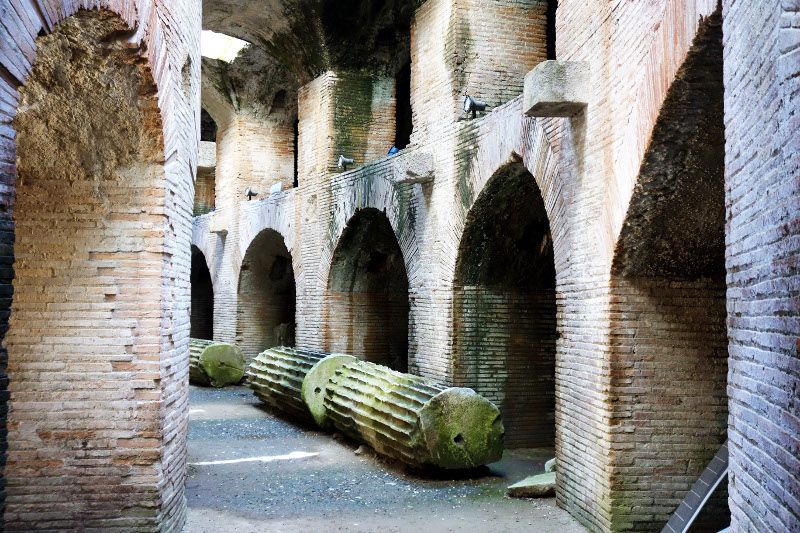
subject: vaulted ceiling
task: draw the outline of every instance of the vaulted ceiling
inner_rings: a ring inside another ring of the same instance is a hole
[[[299,83],[305,83],[328,69],[369,70],[394,74],[408,61],[410,20],[418,0],[203,0],[203,28],[246,40],[255,46],[264,48],[298,78]]]

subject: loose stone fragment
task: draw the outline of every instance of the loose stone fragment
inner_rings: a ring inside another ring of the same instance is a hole
[[[508,487],[507,492],[508,496],[522,498],[545,497],[553,496],[555,493],[555,472],[548,473],[531,476],[523,480]]]
[[[198,339],[190,339],[190,382],[199,385],[209,385],[217,388],[239,383],[243,377],[245,361],[242,352],[237,346],[230,344]]]
[[[556,470],[556,459],[552,458],[545,463],[545,471],[546,473],[555,472]]]

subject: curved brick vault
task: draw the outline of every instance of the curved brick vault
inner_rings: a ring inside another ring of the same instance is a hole
[[[472,388],[500,407],[506,432],[505,441],[507,447],[534,448],[553,448],[555,435],[555,361],[557,330],[556,325],[555,272],[552,237],[543,201],[534,179],[521,162],[514,162],[500,168],[484,187],[469,212],[460,244],[453,290],[453,379],[456,384]]]
[[[648,146],[615,252],[611,290],[611,390],[614,398],[612,439],[623,452],[611,454],[612,522],[617,529],[648,530],[653,521],[665,522],[727,437],[727,343],[724,266],[724,156],[722,21],[719,11],[703,21],[692,46],[666,96]],[[723,489],[696,526],[706,530],[722,530],[730,521]],[[672,494],[659,484],[673,486]]]
[[[373,208],[365,208],[357,212],[349,221],[339,240],[332,258],[325,296],[325,318],[324,349],[329,352],[346,353],[404,372],[408,369],[408,281],[403,256],[389,221],[384,214]]]
[[[237,295],[236,343],[241,347],[246,359],[251,359],[266,349],[278,346],[293,346],[295,330],[295,280],[291,254],[287,249],[282,236],[272,229],[265,229],[257,235],[247,249],[240,268]]]

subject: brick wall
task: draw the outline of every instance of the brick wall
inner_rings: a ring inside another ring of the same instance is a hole
[[[336,72],[329,71],[302,87],[298,94],[299,140],[299,175],[306,177],[316,176],[323,173],[339,171],[336,165],[340,154],[355,160],[354,166],[360,166],[384,156],[393,145],[395,132],[395,104],[394,79],[344,71]]]
[[[728,322],[730,345],[729,385],[730,407],[729,430],[731,471],[729,488],[734,531],[791,531],[800,528],[800,444],[800,404],[797,399],[800,388],[797,257],[800,252],[798,204],[800,185],[797,180],[800,161],[797,132],[800,71],[798,25],[800,6],[794,1],[736,2],[723,1],[725,60],[726,188],[727,222]]]
[[[546,21],[547,1],[496,0],[489,2],[474,0],[428,0],[416,11],[411,28],[411,97],[414,128],[412,142],[422,144],[434,141],[440,131],[455,122],[462,113],[463,100],[465,92],[484,101],[492,108],[507,102],[521,93],[525,74],[546,57]]]
[[[455,287],[453,324],[454,332],[453,363],[455,384],[472,388],[493,402],[500,408],[505,428],[505,445],[509,448],[553,448],[555,436],[555,364],[556,304],[554,291],[548,290],[534,292],[506,291],[477,286]]]
[[[282,190],[292,188],[294,179],[294,130],[292,124],[284,121],[276,121],[239,112],[229,122],[220,125],[218,132],[218,171],[216,175],[216,205],[234,210],[244,198],[245,191],[249,186],[262,197],[268,196],[271,186],[280,181]]]
[[[8,348],[10,406],[4,530],[110,528],[146,530],[180,529],[185,517],[186,352],[189,332],[189,229],[198,139],[197,125],[199,8],[186,2],[152,3],[137,9],[125,2],[111,2],[110,11],[75,12],[83,3],[17,1],[3,6],[0,33],[9,46],[0,51],[0,154],[7,237],[16,222],[14,295],[5,343]],[[84,135],[86,126],[103,135]],[[11,263],[7,261],[6,280],[10,280]]]
[[[676,279],[651,277],[616,280],[612,289],[611,317],[612,323],[612,414],[614,421],[611,432],[613,442],[610,460],[613,530],[651,531],[655,524],[664,524],[726,439],[727,415],[727,332],[725,326],[725,288],[723,279],[684,281]],[[720,528],[725,526],[725,510],[719,510]]]
[[[193,211],[193,216],[200,216],[214,210],[215,206],[215,196],[216,192],[215,177],[215,172],[214,168],[203,168],[198,168],[197,177],[195,181],[195,195]]]

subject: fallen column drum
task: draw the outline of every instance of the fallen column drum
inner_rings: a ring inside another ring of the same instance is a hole
[[[446,469],[470,468],[499,460],[502,455],[504,430],[499,411],[493,404],[470,389],[446,387],[420,377],[396,372],[382,366],[358,360],[353,356],[283,348],[273,348],[258,355],[247,370],[250,385],[261,400],[278,410],[301,419],[312,420],[322,428],[339,430],[353,438],[368,444],[379,453],[415,466],[430,466]]]
[[[499,411],[495,405],[470,389],[446,387],[427,379],[394,371],[386,367],[363,361],[354,361],[337,367],[326,388],[324,402],[327,417],[336,428],[354,438],[367,443],[377,452],[413,466],[431,466],[444,469],[459,469],[470,468],[498,461],[502,457],[504,429]]]
[[[247,370],[248,381],[255,394],[265,403],[276,409],[292,416],[314,422],[321,427],[327,427],[327,420],[323,405],[324,391],[330,377],[337,367],[356,359],[352,356],[281,347],[265,350],[254,358]]]
[[[245,359],[241,350],[236,345],[199,339],[190,339],[189,348],[189,372],[190,382],[197,385],[208,385],[219,388],[239,383],[244,376]]]

